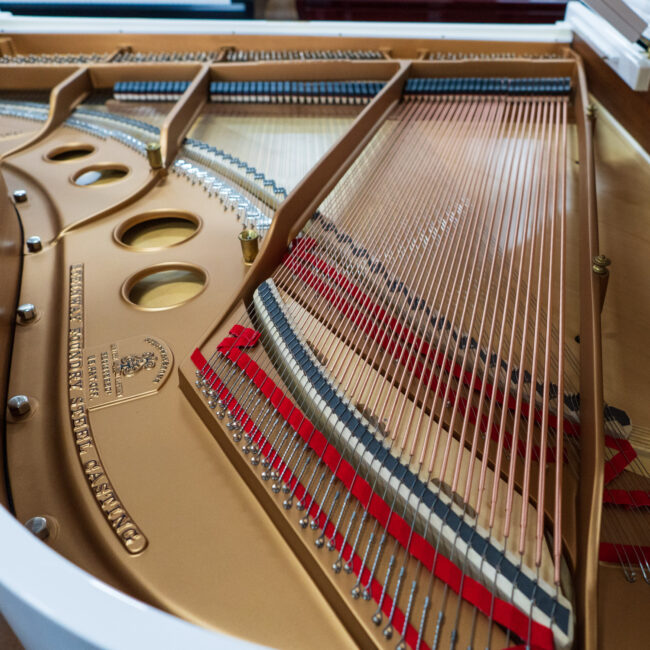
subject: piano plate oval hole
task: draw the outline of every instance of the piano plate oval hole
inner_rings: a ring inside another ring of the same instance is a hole
[[[207,282],[207,275],[201,268],[188,264],[171,263],[159,265],[145,269],[136,274],[126,281],[122,289],[122,295],[130,303],[140,309],[155,311],[173,308],[184,304],[202,292]]]
[[[70,144],[53,149],[45,155],[45,159],[50,162],[73,162],[81,158],[87,157],[95,151],[95,146],[88,144]]]
[[[165,210],[156,210],[137,215],[121,224],[116,228],[114,234],[116,241],[128,248],[139,251],[150,251],[163,249],[185,242],[197,233],[201,224],[199,218],[192,214],[181,211],[163,209]]]
[[[93,187],[106,185],[120,180],[126,176],[129,172],[128,168],[122,165],[114,164],[104,164],[102,165],[96,165],[84,168],[74,175],[72,180],[76,185],[84,187]]]

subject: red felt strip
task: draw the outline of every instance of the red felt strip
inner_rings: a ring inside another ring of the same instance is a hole
[[[256,345],[261,335],[261,333],[251,328],[246,328],[241,325],[237,324],[231,328],[230,332],[233,336],[225,338],[217,347],[218,351],[223,352],[228,349],[235,347],[235,348],[252,347]]]
[[[285,420],[345,485],[361,504],[410,554],[457,593],[462,589],[461,597],[487,615],[492,611],[493,620],[509,629],[521,638],[526,638],[530,629],[532,633],[531,642],[546,650],[554,648],[552,633],[550,629],[533,621],[511,604],[493,596],[485,587],[462,572],[455,564],[441,554],[437,554],[428,541],[410,529],[407,523],[389,508],[388,504],[376,494],[368,484],[312,424],[245,352],[231,348],[224,355],[239,367],[271,402]],[[206,360],[198,349],[192,354],[192,359],[197,368],[206,369]],[[261,453],[270,453],[270,446],[255,429],[253,440],[261,442]],[[210,371],[205,378],[221,388],[223,395],[227,392],[214,373]],[[248,416],[243,416],[242,425],[251,433],[254,429],[254,425]],[[353,567],[357,575],[360,570],[367,572],[359,558],[353,558]],[[373,584],[373,597],[378,600],[382,586]],[[231,403],[227,406],[231,412],[239,413],[233,399],[230,395]],[[329,537],[334,531],[331,522],[325,530]],[[322,527],[326,514],[321,513],[318,523]],[[315,515],[319,510],[315,503],[309,512]],[[413,633],[407,633],[407,641],[412,645]],[[343,557],[349,556],[351,550],[346,546]]]
[[[606,542],[601,542],[599,549],[599,560],[604,562],[617,563],[615,564],[624,563],[639,564],[642,560],[645,562],[650,562],[650,546],[638,546],[623,544],[617,544]]]
[[[629,508],[640,507],[650,507],[650,492],[642,490],[634,490],[612,489],[605,488],[604,491],[603,503],[627,507]]]
[[[611,449],[618,450],[617,453],[605,462],[604,477],[604,484],[607,485],[622,473],[625,469],[637,456],[636,452],[630,443],[625,438],[618,438],[607,435],[605,437],[605,446]]]

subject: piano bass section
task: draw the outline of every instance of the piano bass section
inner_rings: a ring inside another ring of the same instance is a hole
[[[189,620],[274,647],[590,647],[611,640],[616,622],[607,616],[608,590],[628,605],[629,621],[648,604],[648,477],[634,450],[626,404],[603,404],[599,314],[607,285],[596,220],[591,111],[581,61],[565,46],[499,44],[403,53],[404,42],[381,48],[321,39],[309,48],[273,49],[264,42],[171,55],[126,50],[69,60],[5,57],[0,100],[0,168],[14,206],[4,205],[5,220],[20,216],[25,239],[21,289],[13,345],[6,433],[7,502],[21,522],[45,516],[51,546],[104,581]],[[260,244],[252,267],[242,260],[241,233]],[[634,625],[618,635],[636,643]]]

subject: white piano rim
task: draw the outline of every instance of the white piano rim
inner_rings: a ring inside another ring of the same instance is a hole
[[[0,558],[0,609],[21,642],[27,649],[74,650],[92,648],[123,650],[146,647],[207,649],[222,648],[237,650],[247,650],[261,647],[223,634],[202,628],[136,600],[99,580],[61,556],[29,532],[4,508],[0,506],[0,538],[2,542],[2,554]]]

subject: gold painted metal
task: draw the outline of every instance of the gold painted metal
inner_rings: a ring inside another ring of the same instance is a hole
[[[80,68],[53,88],[50,98],[50,108],[48,118],[42,128],[32,137],[25,142],[0,156],[0,160],[16,154],[43,140],[60,126],[78,104],[87,96],[91,89],[91,81],[87,68]]]
[[[165,168],[173,162],[184,139],[190,127],[207,101],[210,75],[210,67],[206,64],[200,68],[197,74],[188,88],[167,117],[161,131],[161,146],[163,163]]]
[[[0,173],[0,240],[4,243],[0,250],[0,262],[3,280],[0,284],[0,311],[4,314],[14,314],[18,304],[20,275],[22,263],[22,239],[21,226],[10,198],[9,189]],[[11,342],[16,324],[15,319],[5,317],[0,320],[0,365],[0,395],[7,395],[11,354]],[[5,465],[3,462],[0,466],[0,506],[8,506],[9,498],[5,473]],[[0,402],[0,409],[6,413],[6,405]]]
[[[71,162],[92,154],[96,149],[91,145],[80,143],[74,143],[59,147],[57,147],[45,155],[45,157],[48,161],[55,162]]]
[[[197,234],[201,230],[202,222],[198,216],[181,210],[170,210],[160,209],[146,212],[135,216],[120,224],[114,231],[114,238],[116,242],[133,250],[144,251],[151,251],[178,245],[186,241]]]
[[[135,274],[124,283],[122,290],[122,294],[125,299],[139,309],[156,311],[170,309],[180,306],[197,296],[203,289],[207,281],[207,274],[197,266],[185,263],[168,263],[146,268]]]
[[[603,456],[601,325],[604,274],[593,268],[598,249],[595,173],[589,102],[581,63],[566,46],[554,44],[507,44],[520,50],[557,54],[557,60],[469,61],[412,61],[428,51],[500,51],[504,44],[395,39],[380,42],[397,59],[372,62],[310,62],[254,64],[102,64],[86,66],[1,66],[0,85],[5,89],[52,88],[49,117],[43,128],[3,155],[0,172],[0,251],[2,312],[14,314],[18,301],[38,304],[40,317],[27,327],[16,328],[12,319],[0,321],[0,394],[28,394],[37,407],[23,422],[6,421],[8,464],[16,514],[23,522],[40,512],[59,523],[48,541],[56,550],[110,584],[189,620],[274,647],[342,648],[377,644],[377,630],[370,622],[374,603],[350,602],[348,577],[333,579],[328,561],[307,545],[270,497],[267,488],[214,418],[194,385],[194,367],[187,357],[197,345],[209,346],[225,335],[239,307],[279,263],[288,245],[396,105],[407,76],[506,74],[523,76],[570,75],[577,82],[574,103],[579,146],[580,208],[580,319],[582,463],[575,513],[577,532],[567,532],[567,554],[573,559],[582,648],[605,648],[615,638],[635,647],[634,604],[647,602],[638,584],[629,589],[614,569],[597,563],[602,511]],[[208,82],[219,79],[360,79],[384,79],[389,83],[281,205],[254,263],[246,273],[237,242],[241,227],[232,213],[198,187],[149,163],[146,158],[117,143],[79,134],[62,123],[91,90],[110,88],[116,81],[156,79],[193,81],[161,128],[160,158],[164,168],[170,167],[195,117],[207,101]],[[198,294],[171,309],[137,307],[128,299],[132,287],[153,269],[200,269],[206,283]],[[376,39],[285,38],[281,46],[271,37],[197,35],[190,47],[225,53],[226,46],[244,49],[379,47]],[[192,214],[198,227],[193,235],[173,243],[133,249],[121,237],[150,215]],[[188,48],[186,35],[97,35],[74,37],[79,51],[156,51]],[[106,482],[142,537],[135,543],[120,537],[93,489]],[[66,36],[17,34],[0,39],[0,52],[63,52]],[[85,167],[118,161],[132,171],[122,182],[81,189],[69,181]],[[79,357],[70,336],[71,270],[83,264],[83,315],[71,324],[84,330]],[[38,235],[52,244],[21,260],[22,241],[14,209],[6,197],[17,188],[26,188],[30,200],[19,208],[26,236]],[[606,389],[625,394],[624,386],[641,386],[648,376],[636,367],[633,382],[611,362],[605,365]],[[50,157],[79,142],[94,149],[87,157],[54,165]],[[604,341],[605,350],[644,328],[633,316]],[[634,299],[617,262],[616,294]],[[619,306],[610,300],[603,311],[605,333]],[[644,242],[634,237],[635,259],[649,259]],[[627,620],[623,630],[612,624],[612,607]],[[174,359],[180,360],[180,388],[172,378]],[[0,462],[0,503],[9,503],[5,488]],[[81,372],[80,390],[69,391],[74,372]],[[71,410],[71,398],[82,398],[84,409]],[[94,452],[79,453],[89,434]],[[639,195],[643,181],[631,185],[628,195]],[[638,196],[637,210],[641,215],[646,201]],[[14,356],[10,381],[7,376],[10,353]],[[598,173],[616,174],[615,164]]]
[[[102,163],[83,168],[77,172],[71,177],[71,181],[78,186],[87,187],[91,187],[100,186],[121,180],[129,174],[129,170],[126,166],[109,163]]]
[[[84,385],[87,408],[90,411],[127,400],[154,394],[159,391],[170,376],[173,365],[173,355],[168,345],[160,339],[149,336],[136,336],[125,340],[115,341],[98,346],[84,349],[83,360]]]
[[[152,142],[147,144],[146,149],[148,162],[152,170],[157,170],[163,167],[163,163],[160,144]]]
[[[251,265],[255,260],[259,251],[259,233],[254,229],[244,229],[239,233],[238,238],[241,245],[243,258],[246,265]]]

